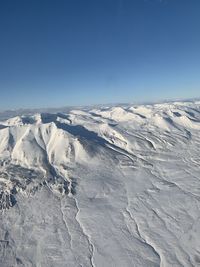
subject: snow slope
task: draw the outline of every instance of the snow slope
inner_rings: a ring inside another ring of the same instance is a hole
[[[67,113],[44,113],[26,116],[17,116],[0,122],[0,267],[26,266],[48,267],[95,266],[103,267],[126,266],[147,267],[160,266],[164,267],[179,266],[200,266],[200,138],[200,102],[176,102],[151,105],[121,106],[80,110],[72,110]]]

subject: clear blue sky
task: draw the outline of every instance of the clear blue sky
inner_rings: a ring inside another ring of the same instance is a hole
[[[133,102],[154,101],[164,99],[200,97],[200,0],[194,0],[44,0],[0,0],[0,109],[34,107],[47,107],[117,102]]]

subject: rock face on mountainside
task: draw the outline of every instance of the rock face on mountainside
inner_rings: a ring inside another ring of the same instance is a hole
[[[93,109],[71,110],[68,114],[62,113],[53,114],[47,113],[18,116],[0,122],[0,267],[22,266],[51,267],[97,266],[102,267],[127,266],[146,267],[163,266],[200,266],[200,112],[200,102],[176,102],[163,104],[131,106],[121,106]]]

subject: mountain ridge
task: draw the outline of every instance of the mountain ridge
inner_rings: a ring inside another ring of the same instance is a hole
[[[121,106],[102,108],[93,108],[88,110],[76,109],[68,112],[46,113],[17,116],[0,122],[0,213],[2,224],[1,245],[9,240],[9,245],[2,249],[3,256],[0,262],[2,266],[32,266],[38,263],[38,257],[43,266],[65,266],[65,261],[69,260],[69,266],[113,266],[145,266],[196,266],[199,260],[198,249],[199,241],[195,238],[199,223],[198,215],[200,208],[199,173],[199,156],[200,102],[179,102],[148,105]],[[44,245],[42,237],[32,243],[43,228],[45,235],[44,239],[48,241],[48,232],[53,230],[50,234],[52,240]],[[23,242],[19,233],[23,231],[25,246],[18,247],[17,243]],[[27,226],[32,233],[31,240],[28,236]],[[43,255],[38,254],[39,247],[44,251]],[[40,206],[41,212],[38,218],[36,214]],[[12,227],[13,219],[18,223]],[[29,217],[36,223],[31,224]],[[28,246],[32,252],[27,251]]]

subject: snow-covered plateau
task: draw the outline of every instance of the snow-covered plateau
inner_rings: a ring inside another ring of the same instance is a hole
[[[191,267],[200,266],[200,101],[178,102],[157,104],[90,108],[72,110],[67,113],[42,113],[18,116],[0,120],[0,267],[133,267]]]

